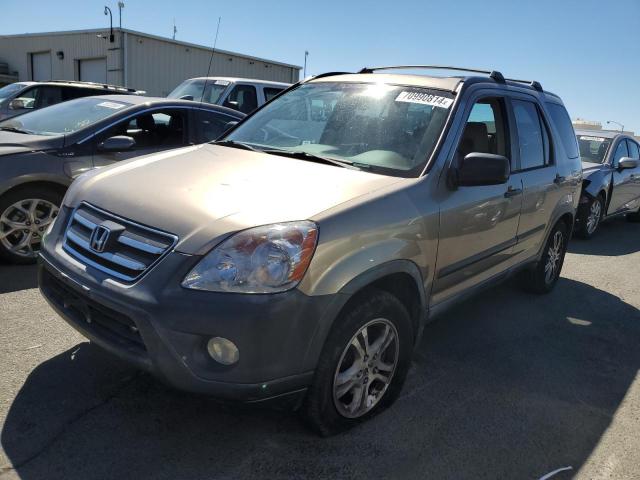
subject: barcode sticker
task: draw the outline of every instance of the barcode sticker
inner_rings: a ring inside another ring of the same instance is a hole
[[[448,108],[453,104],[453,99],[435,95],[426,93],[418,92],[403,91],[396,97],[395,101],[400,102],[416,103],[438,107],[443,108]]]

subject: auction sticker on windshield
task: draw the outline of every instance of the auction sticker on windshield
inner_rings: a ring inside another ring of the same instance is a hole
[[[443,108],[449,108],[453,102],[453,99],[448,98],[427,93],[419,92],[403,91],[396,97],[395,101],[400,102],[416,103],[438,107]]]
[[[98,104],[98,106],[99,106],[112,109],[119,109],[125,107],[125,105],[123,104],[112,102],[103,102]]]
[[[606,141],[606,138],[601,137],[585,136],[580,136],[580,140],[591,141],[602,142]]]

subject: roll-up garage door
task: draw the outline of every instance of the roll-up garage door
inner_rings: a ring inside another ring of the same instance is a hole
[[[51,52],[43,52],[41,53],[31,53],[32,69],[32,80],[37,81],[46,81],[52,79],[51,62]]]
[[[93,82],[105,84],[107,83],[107,73],[106,58],[99,58],[95,59],[79,60],[79,76],[81,81]]]

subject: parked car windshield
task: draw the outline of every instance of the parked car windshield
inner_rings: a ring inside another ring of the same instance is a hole
[[[611,139],[602,137],[585,135],[577,135],[581,157],[582,161],[592,163],[603,163],[606,157],[607,152],[611,143]]]
[[[20,84],[14,83],[15,84],[10,84],[1,88],[0,89],[0,102],[1,102],[10,97],[10,96],[24,88],[24,84]]]
[[[312,82],[304,84],[272,101],[229,134],[225,139],[246,144],[260,150],[277,150],[307,154],[342,161],[363,169],[385,174],[400,176],[416,176],[420,174],[442,131],[453,100],[451,93],[421,88],[375,83]]]
[[[119,112],[132,104],[119,101],[107,100],[103,97],[88,97],[61,103],[45,108],[31,112],[0,122],[0,129],[15,129],[25,133],[41,135],[57,135],[71,133],[80,130]]]
[[[213,104],[218,104],[222,94],[226,89],[230,83],[229,81],[212,79],[208,80],[202,79],[196,79],[194,80],[186,80],[175,88],[168,96],[168,98],[174,98],[178,99],[186,97],[193,97],[189,99],[200,102],[201,101]],[[205,82],[206,84],[206,92],[205,89]]]

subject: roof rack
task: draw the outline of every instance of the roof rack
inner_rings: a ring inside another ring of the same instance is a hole
[[[91,82],[72,80],[50,80],[46,83],[63,83],[72,84],[85,85],[106,89],[120,91],[126,91],[126,92],[142,94],[147,92],[143,91],[121,86],[108,84],[104,84],[95,82]]]
[[[446,70],[486,74],[495,81],[499,83],[505,83],[505,81],[509,81],[528,84],[535,89],[539,91],[544,91],[539,81],[520,80],[505,78],[502,73],[496,70],[488,70],[472,68],[438,65],[396,65],[394,66],[366,67],[361,69],[358,73],[372,73],[379,70],[404,69],[423,69]]]

